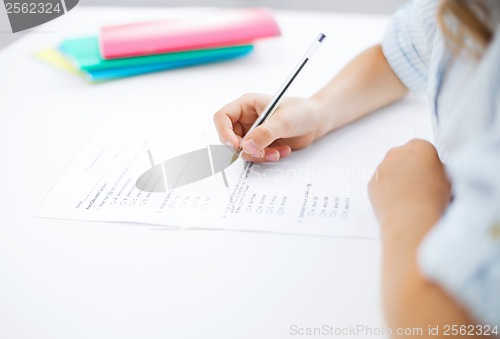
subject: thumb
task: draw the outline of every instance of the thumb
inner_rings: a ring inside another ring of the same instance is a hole
[[[279,119],[272,119],[272,118],[260,126],[256,128],[248,135],[244,139],[242,146],[245,153],[250,154],[254,154],[261,151],[268,146],[277,139],[284,138],[288,136],[286,125],[280,122]]]

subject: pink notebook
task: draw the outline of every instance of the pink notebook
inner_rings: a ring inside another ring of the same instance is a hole
[[[104,59],[110,59],[139,56],[199,49],[213,48],[233,45],[246,44],[260,38],[279,36],[280,32],[279,26],[269,11],[265,9],[237,9],[235,10],[226,10],[210,14],[204,17],[163,21],[150,22],[104,27],[100,33],[100,43],[101,53]]]

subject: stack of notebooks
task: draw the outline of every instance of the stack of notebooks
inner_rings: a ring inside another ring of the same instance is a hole
[[[83,37],[64,40],[58,48],[41,51],[38,56],[48,62],[80,75],[92,82],[104,81],[158,71],[222,61],[238,58],[246,55],[252,51],[255,39],[280,36],[280,29],[270,12],[264,9],[238,9],[221,11],[203,17],[140,23],[116,26],[103,27],[97,36]]]

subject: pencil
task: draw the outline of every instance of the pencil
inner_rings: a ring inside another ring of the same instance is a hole
[[[284,97],[285,94],[304,67],[312,58],[322,44],[326,37],[322,32],[315,39],[300,61],[290,75],[286,80],[273,98],[249,129],[246,134],[247,135],[253,131],[256,128],[269,120],[276,110]],[[242,145],[245,140],[246,135],[241,142],[239,148],[234,153],[231,160],[231,164],[240,157],[242,150]]]

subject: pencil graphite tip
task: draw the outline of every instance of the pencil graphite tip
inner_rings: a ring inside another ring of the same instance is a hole
[[[242,149],[240,146],[233,154],[232,158],[231,159],[231,163],[230,161],[231,165],[233,163],[239,158],[242,151]]]

